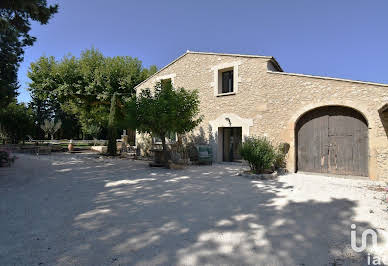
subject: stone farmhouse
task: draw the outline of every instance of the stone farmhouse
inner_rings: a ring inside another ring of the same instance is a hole
[[[187,51],[187,52],[163,68],[136,87],[137,92],[154,86],[156,82],[169,81],[176,87],[199,90],[201,114],[205,117],[202,123],[193,134],[203,134],[213,147],[214,160],[218,162],[239,160],[238,147],[247,136],[265,136],[275,143],[288,143],[290,147],[287,156],[287,167],[290,172],[300,171],[369,177],[371,179],[388,180],[388,85],[369,82],[291,73],[284,72],[273,56],[263,56],[198,52]],[[141,144],[145,136],[137,134],[136,139],[137,144]]]

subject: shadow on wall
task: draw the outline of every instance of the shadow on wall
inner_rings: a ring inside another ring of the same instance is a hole
[[[385,131],[385,133],[388,139],[388,107],[385,111],[379,112],[379,115]]]
[[[198,132],[194,132],[194,131],[187,135],[185,139],[186,144],[193,147],[197,145],[209,145],[212,147],[213,153],[213,161],[216,161],[217,151],[217,145],[218,133],[214,133],[216,134],[214,136],[212,132],[212,128],[209,124],[207,134],[202,126],[200,126]],[[196,154],[196,151],[192,152]],[[196,156],[195,155],[191,155],[194,157]]]
[[[208,132],[206,134],[203,126],[199,127],[199,133],[191,132],[191,134],[189,134],[186,141],[189,142],[190,142],[196,145],[204,145],[209,144],[211,145],[216,144],[217,134],[214,137],[212,133],[212,128],[209,124],[208,128]]]
[[[142,155],[147,157],[151,156],[152,142],[152,138],[150,135],[143,133],[140,134],[141,141],[138,141],[137,144],[138,153]]]
[[[354,209],[358,203],[344,198],[333,198],[325,202],[309,201],[291,201],[286,199],[286,195],[293,192],[293,187],[279,181],[253,181],[235,176],[236,169],[228,166],[200,167],[193,167],[180,171],[148,168],[144,162],[131,162],[118,160],[86,162],[84,158],[70,161],[57,160],[55,164],[51,164],[49,173],[62,173],[55,175],[56,184],[45,188],[53,194],[52,198],[66,199],[58,206],[54,200],[43,201],[42,207],[31,211],[36,218],[30,220],[37,222],[25,227],[34,232],[40,226],[46,230],[52,230],[44,245],[52,245],[57,247],[45,255],[45,264],[77,264],[90,265],[115,263],[137,265],[152,265],[156,264],[171,265],[235,264],[306,265],[339,265],[334,263],[364,260],[366,253],[353,253],[350,249],[350,226],[355,215]],[[370,223],[357,223],[357,230],[371,228]],[[73,184],[70,196],[68,190],[64,190],[69,183]],[[61,246],[53,243],[61,238]],[[14,239],[18,244],[23,243],[20,239]],[[71,228],[67,232],[64,228]]]

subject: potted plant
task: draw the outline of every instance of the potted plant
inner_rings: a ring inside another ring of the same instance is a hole
[[[68,151],[71,152],[74,150],[73,140],[71,138],[68,145]]]

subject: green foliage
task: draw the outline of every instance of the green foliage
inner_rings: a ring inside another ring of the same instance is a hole
[[[142,79],[144,80],[149,77],[156,73],[157,71],[157,66],[153,65],[151,65],[149,69],[143,69],[142,74]]]
[[[116,155],[117,151],[117,146],[116,142],[117,134],[116,113],[116,109],[117,103],[116,98],[116,94],[114,94],[112,98],[111,103],[109,118],[108,129],[108,154],[112,156]]]
[[[116,122],[118,127],[124,129],[133,129],[135,130],[137,126],[137,121],[136,112],[137,114],[136,107],[137,109],[136,104],[137,104],[136,99],[136,95],[133,95],[129,100],[124,102],[120,102],[121,107],[122,106],[121,110],[120,115]]]
[[[11,102],[17,94],[16,91],[18,87],[17,78],[17,72],[19,65],[23,60],[24,54],[24,49],[29,46],[32,46],[36,38],[29,35],[29,32],[31,28],[31,21],[36,21],[46,25],[52,15],[58,11],[58,5],[52,5],[48,6],[46,0],[2,0],[0,6],[0,78],[0,105],[4,106]]]
[[[97,138],[99,133],[100,133],[101,129],[98,125],[92,124],[90,125],[85,129],[85,133],[93,138]]]
[[[272,168],[273,164],[276,157],[276,152],[270,141],[263,137],[250,137],[245,140],[241,147],[240,151],[242,158],[248,162],[251,169],[253,171],[256,173],[263,173],[267,169]]]
[[[43,124],[40,125],[41,129],[44,131],[46,139],[47,138],[48,138],[51,128],[52,125],[51,124],[49,120],[45,119]]]
[[[283,153],[278,150],[275,150],[275,156],[274,160],[273,165],[275,169],[284,168],[286,167],[286,154]]]
[[[275,169],[284,168],[286,167],[286,156],[290,147],[291,146],[287,143],[281,143],[275,150],[275,156],[274,160],[273,165]]]
[[[62,123],[60,120],[56,122],[54,120],[50,120],[46,119],[43,124],[40,125],[41,129],[45,132],[45,137],[47,138],[50,134],[52,141],[54,138],[54,136],[57,131],[61,128],[62,124]]]
[[[1,136],[6,139],[8,139],[13,143],[17,143],[23,140],[29,133],[30,135],[33,125],[33,115],[30,109],[23,104],[19,104],[12,102],[5,108],[0,110],[0,126]]]
[[[34,113],[34,119],[37,126],[34,130],[34,137],[38,139],[43,138],[43,133],[39,125],[43,124],[45,119],[52,120],[61,120],[63,124],[58,134],[60,137],[69,139],[74,138],[78,138],[80,130],[80,124],[75,115],[70,112],[66,112],[62,109],[62,105],[66,107],[66,102],[60,102],[58,96],[55,92],[58,83],[57,82],[58,77],[56,75],[57,63],[53,57],[42,57],[35,63],[31,64],[30,69],[29,76],[31,79],[30,88],[32,100],[29,105]]]
[[[197,90],[190,91],[183,88],[176,89],[171,86],[166,86],[162,87],[160,83],[155,86],[154,90],[148,89],[143,90],[139,95],[136,101],[136,120],[137,124],[136,128],[139,132],[148,133],[154,136],[158,136],[162,139],[163,149],[166,150],[165,143],[165,137],[172,132],[180,134],[183,134],[192,130],[202,121],[202,117],[198,117],[199,113],[199,99]]]
[[[98,135],[100,134],[101,130],[101,129],[98,125],[92,124],[90,125],[86,128],[85,133],[93,138],[94,142],[94,146],[96,146],[97,142]]]
[[[31,64],[28,75],[31,80],[29,87],[32,95],[42,101],[47,101],[48,105],[54,106],[55,111],[59,109],[69,116],[74,115],[81,125],[84,132],[86,133],[90,125],[93,124],[100,126],[102,132],[106,132],[108,124],[112,95],[116,93],[118,105],[116,112],[117,121],[119,121],[128,115],[124,111],[131,98],[135,93],[134,87],[149,76],[155,71],[155,67],[151,67],[149,70],[142,67],[141,61],[127,56],[123,57],[104,57],[97,49],[90,49],[82,52],[80,59],[73,56],[67,56],[57,62],[53,57],[42,57],[34,63]]]

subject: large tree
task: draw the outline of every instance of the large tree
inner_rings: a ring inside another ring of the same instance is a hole
[[[118,106],[116,113],[117,119],[121,119],[125,114],[125,104],[135,93],[134,87],[156,71],[156,67],[152,66],[149,69],[143,68],[140,60],[127,56],[105,57],[102,53],[95,49],[84,50],[79,58],[72,56],[67,56],[58,61],[51,57],[42,57],[34,63],[31,64],[28,75],[31,80],[29,87],[31,94],[41,100],[48,100],[60,104],[60,109],[67,114],[75,116],[81,125],[84,132],[87,132],[92,124],[100,128],[102,133],[107,132],[108,123],[112,97],[115,92]]]
[[[141,91],[136,100],[136,128],[139,132],[151,134],[153,136],[161,138],[164,154],[164,159],[167,158],[166,153],[167,149],[166,144],[166,137],[172,133],[183,134],[188,132],[195,128],[202,120],[202,116],[199,116],[199,101],[198,92],[195,90],[187,90],[183,88],[173,88],[171,83],[163,85],[161,83],[157,83],[153,89],[148,88]]]
[[[31,97],[31,101],[29,104],[34,113],[35,124],[34,133],[34,137],[41,140],[44,136],[44,133],[40,126],[46,120],[62,120],[62,126],[58,135],[61,138],[68,138],[66,139],[78,138],[80,134],[80,124],[75,115],[64,111],[61,106],[64,102],[59,100],[57,93],[55,93],[58,83],[58,75],[56,75],[56,70],[58,63],[56,62],[54,57],[40,57],[36,63],[31,64],[30,69],[29,76],[32,81],[29,88]]]
[[[31,134],[33,122],[33,116],[32,111],[23,104],[17,104],[15,100],[14,102],[9,103],[8,107],[0,110],[0,132],[4,142],[7,139],[16,144],[20,141],[24,141],[27,135]]]
[[[46,0],[2,0],[0,3],[0,105],[6,105],[12,101],[16,96],[18,87],[17,77],[17,73],[19,65],[23,60],[24,50],[27,46],[32,46],[36,38],[28,34],[31,28],[31,21],[36,21],[42,24],[47,24],[52,15],[58,11],[58,5],[52,5],[48,6]]]

